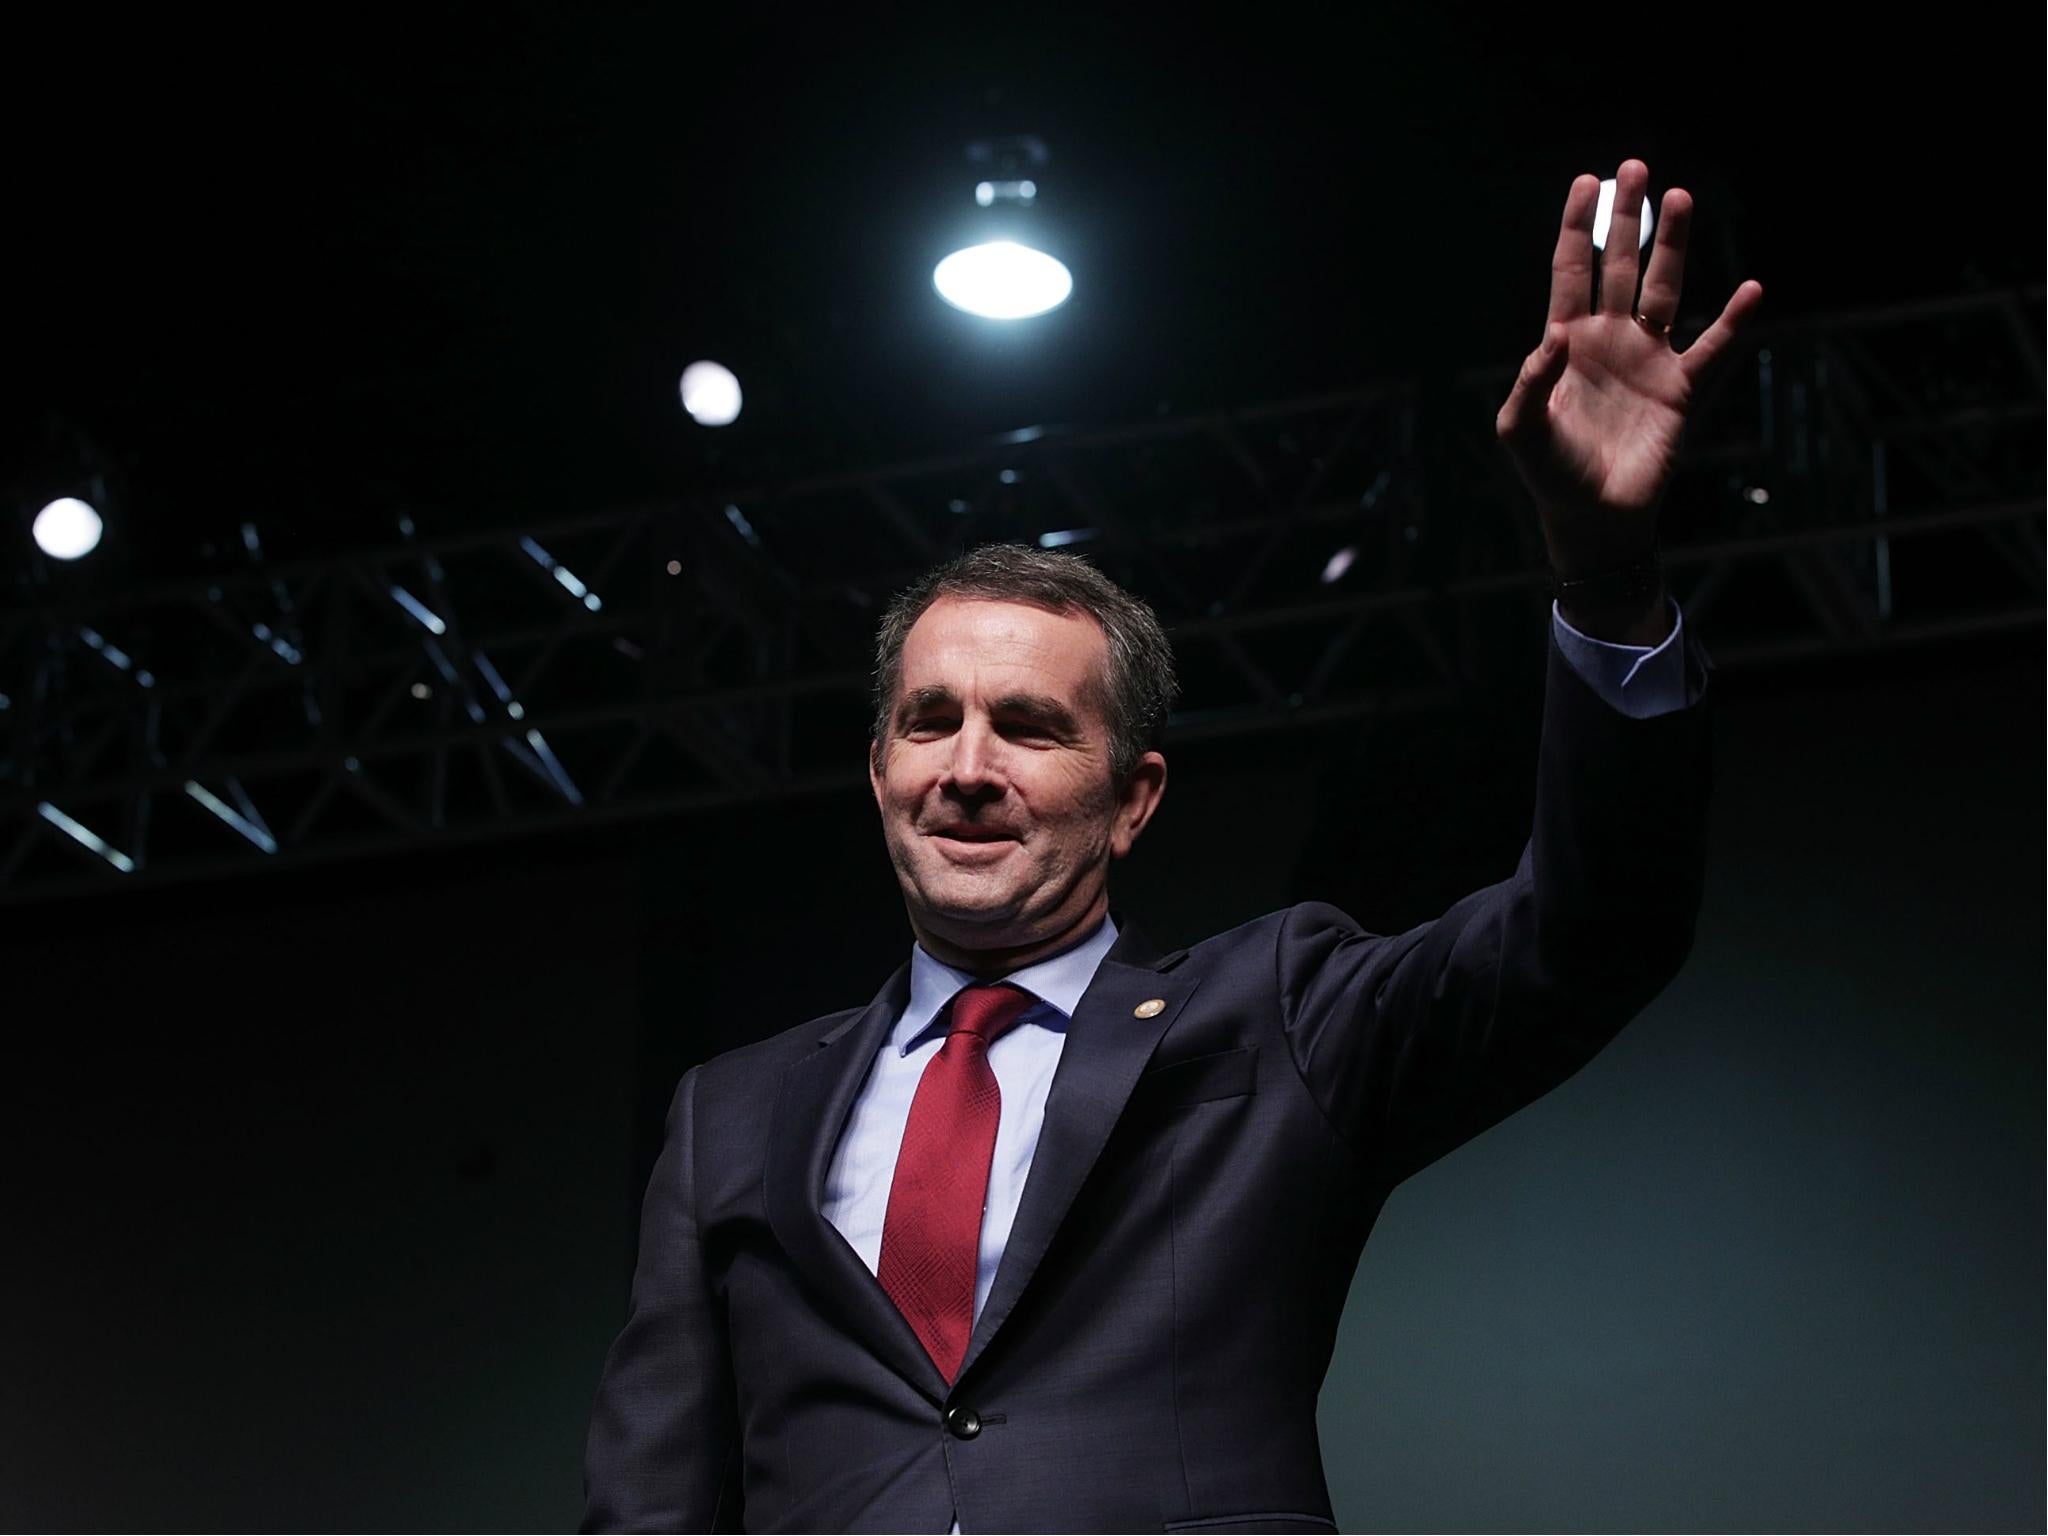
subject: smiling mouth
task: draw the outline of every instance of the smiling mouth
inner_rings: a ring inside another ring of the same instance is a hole
[[[1006,832],[993,832],[980,829],[954,828],[939,830],[926,834],[930,839],[961,849],[973,848],[977,849],[996,848],[1019,841],[1014,835]]]

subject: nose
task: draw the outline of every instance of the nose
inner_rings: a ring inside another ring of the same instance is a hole
[[[985,723],[970,720],[963,723],[952,737],[952,752],[942,787],[948,792],[968,799],[989,800],[1001,797],[1004,787],[1000,739]]]

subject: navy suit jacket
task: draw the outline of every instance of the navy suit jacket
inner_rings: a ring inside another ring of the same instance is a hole
[[[1709,768],[1707,661],[1688,640],[1689,708],[1639,721],[1611,709],[1572,669],[1551,640],[1532,833],[1513,874],[1404,934],[1373,935],[1332,906],[1303,903],[1166,955],[1124,930],[1072,1016],[1014,1229],[950,1389],[876,1279],[820,1211],[825,1174],[851,1104],[907,997],[907,962],[868,1005],[808,1023],[696,1066],[679,1082],[645,1200],[629,1318],[607,1359],[588,1436],[585,1529],[945,1532],[956,1514],[962,1531],[1333,1530],[1317,1435],[1316,1404],[1352,1276],[1376,1215],[1397,1183],[1572,1076],[1663,988],[1689,953],[1701,892]]]

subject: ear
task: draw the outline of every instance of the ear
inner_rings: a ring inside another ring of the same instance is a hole
[[[1119,795],[1111,831],[1111,852],[1113,858],[1120,859],[1128,854],[1156,810],[1164,792],[1167,778],[1167,765],[1164,756],[1156,751],[1149,751],[1141,757]]]
[[[868,757],[868,775],[872,793],[878,808],[883,810],[883,786],[881,774],[882,745],[871,736]]]

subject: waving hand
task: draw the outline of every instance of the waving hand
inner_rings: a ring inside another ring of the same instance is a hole
[[[1538,506],[1553,567],[1566,579],[1626,565],[1654,545],[1656,511],[1671,474],[1689,409],[1703,378],[1727,353],[1762,300],[1762,285],[1752,279],[1739,285],[1714,323],[1682,353],[1667,338],[1678,311],[1693,203],[1680,187],[1667,190],[1638,300],[1640,222],[1649,174],[1643,161],[1630,159],[1620,166],[1611,224],[1599,264],[1597,301],[1592,237],[1600,183],[1591,173],[1577,177],[1568,194],[1553,260],[1549,308],[1543,341],[1528,357],[1496,421],[1497,434]]]

